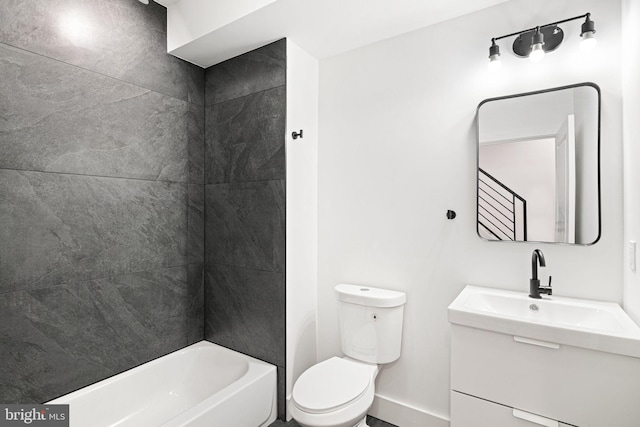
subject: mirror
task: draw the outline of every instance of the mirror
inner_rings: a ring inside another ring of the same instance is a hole
[[[477,232],[482,239],[494,241],[525,241],[588,245],[596,243],[600,236],[600,175],[599,156],[600,134],[600,88],[591,82],[484,100],[477,108]]]

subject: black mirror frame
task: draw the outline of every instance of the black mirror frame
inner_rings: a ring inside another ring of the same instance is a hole
[[[600,88],[597,84],[590,82],[584,82],[569,85],[540,90],[516,94],[490,98],[481,101],[476,109],[476,234],[482,241],[489,242],[502,242],[548,244],[554,244],[572,246],[591,246],[595,244],[600,240],[602,232],[602,223],[601,166],[601,92]],[[598,232],[594,241],[589,243],[573,243],[540,241],[518,240],[492,240],[481,237],[478,223],[479,213],[478,205],[480,196],[479,191],[479,172],[480,166],[479,164],[480,132],[479,111],[481,106],[488,102],[516,98],[581,87],[589,86],[595,89],[598,95],[597,114],[598,118],[597,129],[597,181],[598,201],[597,205],[598,219]]]

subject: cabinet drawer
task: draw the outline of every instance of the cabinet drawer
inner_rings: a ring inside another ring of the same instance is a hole
[[[640,427],[640,406],[638,400],[640,393],[640,359],[563,345],[557,345],[526,339],[516,341],[513,336],[456,325],[452,325],[451,352],[451,389],[457,391],[515,408],[519,408],[549,418],[584,427]]]
[[[512,408],[456,392],[451,391],[451,427],[539,427],[543,426],[550,427],[575,427],[551,419],[540,417],[536,415],[516,410]]]

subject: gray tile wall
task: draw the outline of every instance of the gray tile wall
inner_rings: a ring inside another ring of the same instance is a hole
[[[205,79],[205,209],[205,339],[277,365],[279,382],[279,417],[284,419],[285,320],[285,113],[286,43],[284,39],[206,69]]]
[[[204,335],[204,70],[166,54],[166,10],[152,1],[147,7],[136,0],[4,0],[0,5],[0,190],[0,402],[43,402],[203,339]]]

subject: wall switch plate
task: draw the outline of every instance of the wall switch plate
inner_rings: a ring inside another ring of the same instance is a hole
[[[628,242],[628,257],[629,267],[632,272],[636,272],[636,241],[632,240]]]

